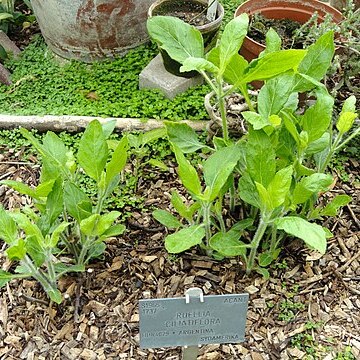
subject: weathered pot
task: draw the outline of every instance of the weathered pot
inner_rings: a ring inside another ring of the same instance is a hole
[[[31,0],[34,11],[42,33],[48,46],[57,54],[64,58],[81,60],[87,62],[98,60],[124,54],[130,49],[148,40],[146,26],[147,10],[154,0],[35,0]]]
[[[191,4],[197,5],[198,4],[208,6],[208,0],[156,0],[150,7],[148,11],[148,16],[150,17],[160,15],[166,16],[169,12],[175,10],[182,11]],[[195,26],[201,33],[204,39],[205,51],[209,51],[215,44],[224,14],[224,8],[219,2],[218,5],[217,12],[215,20],[207,24],[200,26]],[[181,64],[171,58],[166,51],[160,49],[160,50],[166,70],[175,75],[188,78],[198,75],[197,71],[185,72],[180,72]]]
[[[261,13],[265,17],[271,19],[289,19],[303,24],[307,22],[315,12],[317,12],[319,21],[323,21],[326,15],[329,14],[332,16],[334,22],[338,23],[343,19],[341,12],[329,5],[323,2],[315,0],[248,0],[239,6],[235,12],[235,17],[243,13],[250,15],[257,13]],[[244,40],[243,44],[240,50],[240,54],[249,61],[257,57],[265,48],[265,46],[258,42],[247,36]]]

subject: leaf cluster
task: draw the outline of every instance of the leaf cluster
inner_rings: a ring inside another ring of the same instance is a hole
[[[19,263],[14,273],[0,271],[0,286],[4,285],[13,278],[33,277],[39,281],[51,299],[57,303],[61,303],[61,295],[57,288],[57,279],[66,272],[83,271],[86,264],[93,258],[100,256],[105,251],[105,240],[110,237],[120,235],[126,228],[120,224],[114,224],[121,214],[117,211],[104,212],[106,200],[120,182],[120,173],[126,165],[128,144],[127,137],[123,137],[111,152],[107,140],[114,128],[115,121],[101,125],[99,121],[92,121],[81,137],[76,156],[55,133],[49,131],[40,142],[31,132],[24,129],[20,130],[22,134],[34,147],[42,158],[40,182],[35,189],[17,181],[5,180],[0,183],[8,186],[19,192],[32,198],[35,208],[25,207],[21,210],[9,211],[0,208],[0,238],[7,244],[6,255],[12,261]],[[79,178],[82,172],[96,184],[96,198],[94,202],[82,189]],[[59,255],[64,252],[71,255],[73,260],[69,263],[63,263]]]
[[[333,32],[327,32],[306,50],[281,50],[281,40],[274,30],[267,32],[267,49],[249,64],[238,52],[247,32],[248,20],[246,13],[228,22],[216,47],[206,54],[201,38],[195,29],[178,19],[162,16],[154,17],[148,20],[148,30],[151,36],[173,59],[182,63],[181,71],[197,70],[206,80],[215,94],[222,119],[223,138],[214,138],[211,144],[203,144],[189,127],[182,124],[166,122],[167,131],[178,165],[178,176],[192,198],[193,204],[188,206],[177,193],[173,193],[172,204],[181,219],[161,210],[154,212],[155,218],[169,228],[179,230],[165,238],[165,246],[169,252],[178,253],[197,245],[216,257],[239,256],[243,259],[248,272],[254,270],[268,277],[266,268],[277,258],[281,250],[281,240],[287,235],[300,238],[310,247],[325,254],[329,231],[313,221],[326,216],[334,216],[339,208],[351,200],[350,196],[340,195],[323,207],[315,207],[319,194],[329,189],[333,182],[333,177],[325,172],[333,155],[359,134],[360,129],[352,130],[356,117],[354,95],[346,100],[334,127],[332,115],[334,101],[320,81],[325,75],[334,54]],[[247,101],[249,109],[241,114],[248,124],[248,133],[238,141],[233,141],[228,134],[225,107],[225,97],[234,90],[240,91]],[[211,155],[199,166],[194,166],[187,160],[186,154],[205,149]],[[248,95],[248,84],[256,79],[266,82],[258,94],[256,105],[251,102]],[[233,214],[236,206],[241,206],[243,216],[238,218],[228,226],[223,216],[228,213]],[[313,104],[299,105],[299,93],[309,92],[315,99]],[[231,91],[224,90],[225,83],[231,84]]]

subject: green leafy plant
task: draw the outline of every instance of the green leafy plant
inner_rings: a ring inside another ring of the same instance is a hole
[[[34,189],[20,182],[9,180],[0,183],[9,186],[15,190],[32,198],[35,208],[26,207],[20,210],[10,211],[0,210],[0,237],[8,246],[6,254],[9,259],[20,264],[13,273],[0,271],[0,286],[4,285],[13,278],[33,277],[39,281],[51,299],[57,303],[61,303],[61,295],[57,289],[56,281],[63,273],[71,271],[83,271],[86,264],[93,258],[100,256],[104,251],[106,246],[104,241],[108,238],[123,233],[125,228],[122,224],[114,224],[121,214],[119,211],[104,212],[104,203],[119,183],[120,173],[126,164],[128,143],[127,138],[123,137],[111,155],[106,140],[114,128],[115,122],[102,125],[96,120],[89,124],[81,138],[76,156],[64,144],[56,134],[48,132],[41,142],[25,129],[21,130],[22,135],[29,140],[42,157],[42,165],[39,185]],[[80,172],[84,172],[87,176],[95,181],[97,190],[95,200],[90,199],[77,183]],[[64,252],[74,255],[72,264],[63,264],[58,255]]]
[[[34,15],[26,15],[20,11],[15,10],[15,0],[0,0],[0,29],[6,33],[9,31],[10,24],[23,24],[23,26],[25,22],[31,23],[35,21]],[[30,1],[22,1],[30,10],[31,6]]]
[[[354,96],[346,100],[334,127],[332,119],[333,99],[320,81],[324,76],[334,54],[333,32],[327,32],[306,50],[281,50],[281,39],[272,29],[267,33],[267,49],[249,64],[238,52],[247,30],[248,19],[245,14],[228,23],[217,46],[205,56],[201,35],[196,30],[178,19],[169,17],[155,17],[148,20],[148,29],[152,38],[176,60],[183,64],[181,71],[196,70],[203,75],[215,93],[222,121],[223,139],[214,137],[212,146],[202,144],[195,133],[184,124],[166,123],[168,135],[178,163],[178,175],[195,204],[190,207],[180,202],[176,194],[172,202],[175,209],[187,224],[159,210],[154,213],[155,218],[170,228],[180,230],[166,237],[165,242],[168,251],[174,253],[182,252],[197,244],[217,257],[232,256],[241,256],[248,272],[254,270],[269,277],[266,267],[277,258],[281,249],[281,241],[287,235],[298,237],[310,247],[324,254],[329,231],[311,220],[335,214],[339,208],[352,200],[349,196],[337,197],[324,207],[314,207],[320,193],[328,190],[333,182],[333,177],[325,172],[333,155],[359,134],[360,129],[352,130],[356,117]],[[246,100],[249,110],[242,113],[248,128],[247,134],[235,143],[228,135],[225,96],[236,89],[240,91]],[[199,165],[201,172],[191,165],[184,155],[201,149],[211,153],[208,159]],[[248,84],[256,80],[266,81],[258,95],[256,104],[252,103],[248,95]],[[231,226],[225,226],[224,213],[233,214],[236,206],[240,206],[242,216],[231,222]],[[299,106],[298,95],[308,91],[315,99],[312,105]],[[231,84],[231,90],[224,91],[225,81]]]

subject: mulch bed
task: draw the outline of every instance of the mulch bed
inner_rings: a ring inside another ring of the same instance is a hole
[[[348,193],[355,200],[334,220],[326,221],[335,235],[329,242],[328,251],[322,258],[304,247],[296,239],[287,245],[278,261],[271,269],[271,277],[268,281],[256,274],[246,276],[239,259],[229,259],[220,262],[193,251],[175,257],[166,253],[163,244],[165,230],[151,218],[150,206],[169,207],[170,190],[180,187],[177,179],[171,173],[166,179],[162,173],[151,182],[147,181],[138,186],[138,195],[145,197],[145,209],[141,213],[133,208],[133,216],[127,221],[128,232],[122,238],[113,238],[108,241],[105,258],[89,265],[86,273],[76,277],[68,276],[61,279],[60,288],[66,299],[61,305],[50,304],[38,283],[32,280],[13,281],[0,290],[0,359],[83,359],[87,360],[104,359],[164,359],[173,360],[181,358],[181,348],[145,350],[139,349],[138,300],[144,298],[183,297],[186,289],[196,286],[202,288],[205,294],[230,294],[248,292],[250,296],[245,342],[241,344],[213,345],[202,346],[200,359],[243,359],[250,360],[273,359],[303,359],[313,346],[315,359],[332,359],[334,354],[349,345],[355,358],[360,358],[360,246],[359,202],[360,198],[359,169],[356,159],[351,160],[343,166],[350,174],[349,183],[338,185],[328,196],[338,193]],[[35,157],[30,157],[24,163],[22,151],[15,152],[3,146],[0,151],[0,178],[21,180],[29,185],[36,185],[39,167]],[[0,190],[0,200],[5,208],[15,208],[30,202],[27,198],[1,185]],[[7,266],[3,253],[4,247],[0,241],[0,266]],[[295,347],[295,339],[302,346],[301,350]],[[75,309],[79,315],[74,319]]]

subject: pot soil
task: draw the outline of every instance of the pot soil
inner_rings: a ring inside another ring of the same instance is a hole
[[[204,39],[205,51],[209,51],[214,46],[224,14],[224,9],[220,3],[218,6],[215,20],[210,22],[206,17],[207,8],[208,4],[207,0],[159,0],[149,7],[148,17],[157,16],[174,16],[196,27],[201,33]],[[186,72],[180,72],[181,64],[171,58],[164,50],[160,49],[160,50],[166,70],[175,75],[188,78],[196,76],[198,74],[196,71]]]
[[[248,35],[250,38],[261,44],[265,46],[266,42],[266,35],[267,31],[271,28],[275,30],[280,37],[282,41],[282,45],[283,49],[291,49],[289,48],[302,49],[303,47],[303,43],[300,38],[296,35],[296,31],[302,24],[296,21],[289,19],[270,19],[265,17],[260,13],[256,13],[251,17]]]
[[[323,2],[314,0],[306,0],[302,1],[294,0],[249,0],[239,6],[235,12],[235,16],[238,16],[243,13],[247,13],[250,17],[256,14],[260,14],[266,18],[275,20],[286,19],[303,24],[307,22],[316,11],[318,14],[318,21],[322,22],[329,13],[337,24],[339,22],[343,19],[341,12],[340,12],[331,6]],[[244,40],[240,53],[242,55],[249,61],[257,57],[265,49],[264,45],[249,36],[247,36]]]

